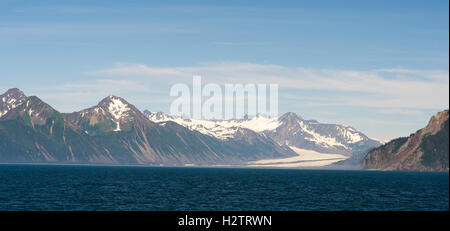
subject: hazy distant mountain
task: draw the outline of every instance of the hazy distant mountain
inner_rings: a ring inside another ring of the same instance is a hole
[[[233,139],[239,134],[239,131],[250,130],[258,134],[265,139],[274,141],[281,145],[292,146],[299,148],[312,150],[323,153],[335,153],[349,155],[364,153],[372,148],[381,145],[378,141],[369,138],[362,133],[355,130],[354,128],[342,125],[320,123],[314,120],[304,120],[291,111],[278,118],[268,118],[259,115],[253,118],[224,120],[202,120],[179,118],[168,115],[161,112],[150,113],[148,110],[144,112],[152,122],[160,123],[170,121],[177,123],[190,129],[223,140]]]
[[[374,149],[367,154],[361,163],[363,168],[367,169],[390,170],[425,171],[449,171],[449,111],[445,110],[433,116],[426,127],[407,137],[399,138],[391,141],[378,148]]]
[[[250,130],[241,129],[235,139],[225,140],[215,138],[187,128],[171,121],[157,124],[151,121],[140,111],[120,97],[110,96],[104,99],[96,106],[78,112],[63,114],[58,112],[35,96],[27,97],[17,89],[12,89],[2,95],[0,126],[0,162],[44,162],[67,163],[97,163],[120,164],[160,164],[169,165],[202,164],[208,165],[219,164],[240,164],[250,161],[268,158],[280,158],[296,155],[292,150]]]

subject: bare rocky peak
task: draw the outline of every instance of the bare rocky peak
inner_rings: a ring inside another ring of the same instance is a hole
[[[432,117],[431,118],[428,124],[425,128],[422,129],[422,135],[433,135],[437,133],[437,132],[441,130],[444,124],[449,118],[449,110],[445,110],[443,111],[438,113]]]
[[[17,88],[12,88],[8,90],[2,95],[0,97],[16,98],[17,99],[22,98],[26,98],[25,94],[20,90]]]
[[[144,112],[143,113],[152,121],[156,122],[169,120],[174,119],[173,117],[163,112],[152,112],[148,110],[144,110]]]
[[[284,114],[278,119],[280,120],[278,121],[282,121],[281,122],[290,124],[293,123],[298,123],[298,121],[302,121],[303,119],[295,113],[293,112],[288,112]]]

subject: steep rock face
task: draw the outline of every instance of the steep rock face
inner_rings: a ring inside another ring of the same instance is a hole
[[[378,148],[376,148],[369,152],[361,162],[362,167],[366,169],[389,170],[424,171],[448,171],[449,167],[449,111],[445,110],[432,117],[426,127],[407,137],[395,139]]]

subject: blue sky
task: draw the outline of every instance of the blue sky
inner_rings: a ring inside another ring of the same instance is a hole
[[[94,105],[108,94],[120,95],[141,109],[168,112],[170,103],[169,90],[173,83],[190,83],[194,74],[202,75],[205,82],[224,83],[280,83],[279,112],[293,111],[305,118],[350,125],[377,139],[384,140],[409,134],[426,125],[430,116],[448,107],[449,55],[449,1],[443,1],[196,1],[189,3],[182,1],[16,1],[0,0],[0,92],[12,87],[19,87],[28,95],[36,95],[62,112],[76,111]]]

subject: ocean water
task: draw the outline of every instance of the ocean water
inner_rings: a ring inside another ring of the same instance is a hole
[[[169,210],[312,210],[326,211],[337,210],[449,210],[449,173],[391,172],[326,170],[266,169],[222,168],[142,167],[94,166],[32,165],[0,165],[0,210],[148,210],[152,211]]]

